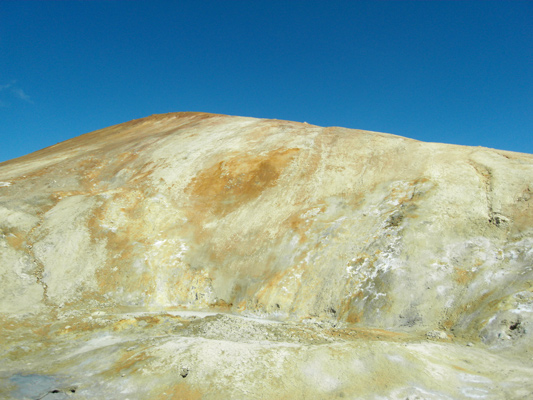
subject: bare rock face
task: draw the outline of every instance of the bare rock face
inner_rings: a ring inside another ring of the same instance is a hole
[[[195,113],[178,113],[153,116],[90,133],[0,165],[0,397],[19,399],[101,398],[126,399],[318,398],[405,399],[532,399],[533,393],[533,155],[423,142],[386,134],[339,128],[326,128],[291,122]]]

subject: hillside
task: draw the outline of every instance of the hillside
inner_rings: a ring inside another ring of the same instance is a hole
[[[148,117],[92,132],[0,165],[0,366],[0,394],[10,398],[71,398],[156,399],[281,398],[515,399],[533,397],[533,155],[478,148],[422,142],[388,134],[333,127],[324,128],[301,123],[197,113],[173,113]]]

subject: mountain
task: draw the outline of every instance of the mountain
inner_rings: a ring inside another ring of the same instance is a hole
[[[431,399],[454,398],[519,399],[533,395],[533,155],[488,149],[423,142],[383,133],[289,122],[199,113],[172,113],[144,118],[92,132],[0,165],[0,394],[13,398],[111,398],[115,399],[228,398],[366,398]]]

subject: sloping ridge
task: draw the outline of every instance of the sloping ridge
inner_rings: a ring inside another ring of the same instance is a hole
[[[533,155],[423,142],[386,134],[334,127],[324,128],[301,123],[197,113],[172,113],[144,118],[86,134],[19,159],[0,164],[0,312],[7,316],[83,312],[113,312],[179,310],[227,313],[288,322],[311,320],[349,326],[417,333],[431,332],[497,346],[532,351],[533,322]]]

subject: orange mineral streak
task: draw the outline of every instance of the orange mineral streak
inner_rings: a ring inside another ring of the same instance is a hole
[[[207,213],[219,217],[223,217],[245,204],[259,197],[263,191],[271,187],[275,186],[284,169],[295,157],[299,149],[279,149],[262,156],[254,156],[246,153],[236,154],[200,172],[192,181],[186,189],[196,206],[193,212],[196,216],[201,216]]]
[[[142,369],[144,365],[151,357],[147,355],[145,351],[140,352],[132,351],[126,351],[120,358],[113,367],[108,373],[116,375],[126,371],[130,374],[138,371]]]
[[[152,398],[155,400],[199,400],[203,398],[203,393],[199,390],[191,386],[184,382],[179,383],[166,388],[165,388],[164,392],[157,391]]]

